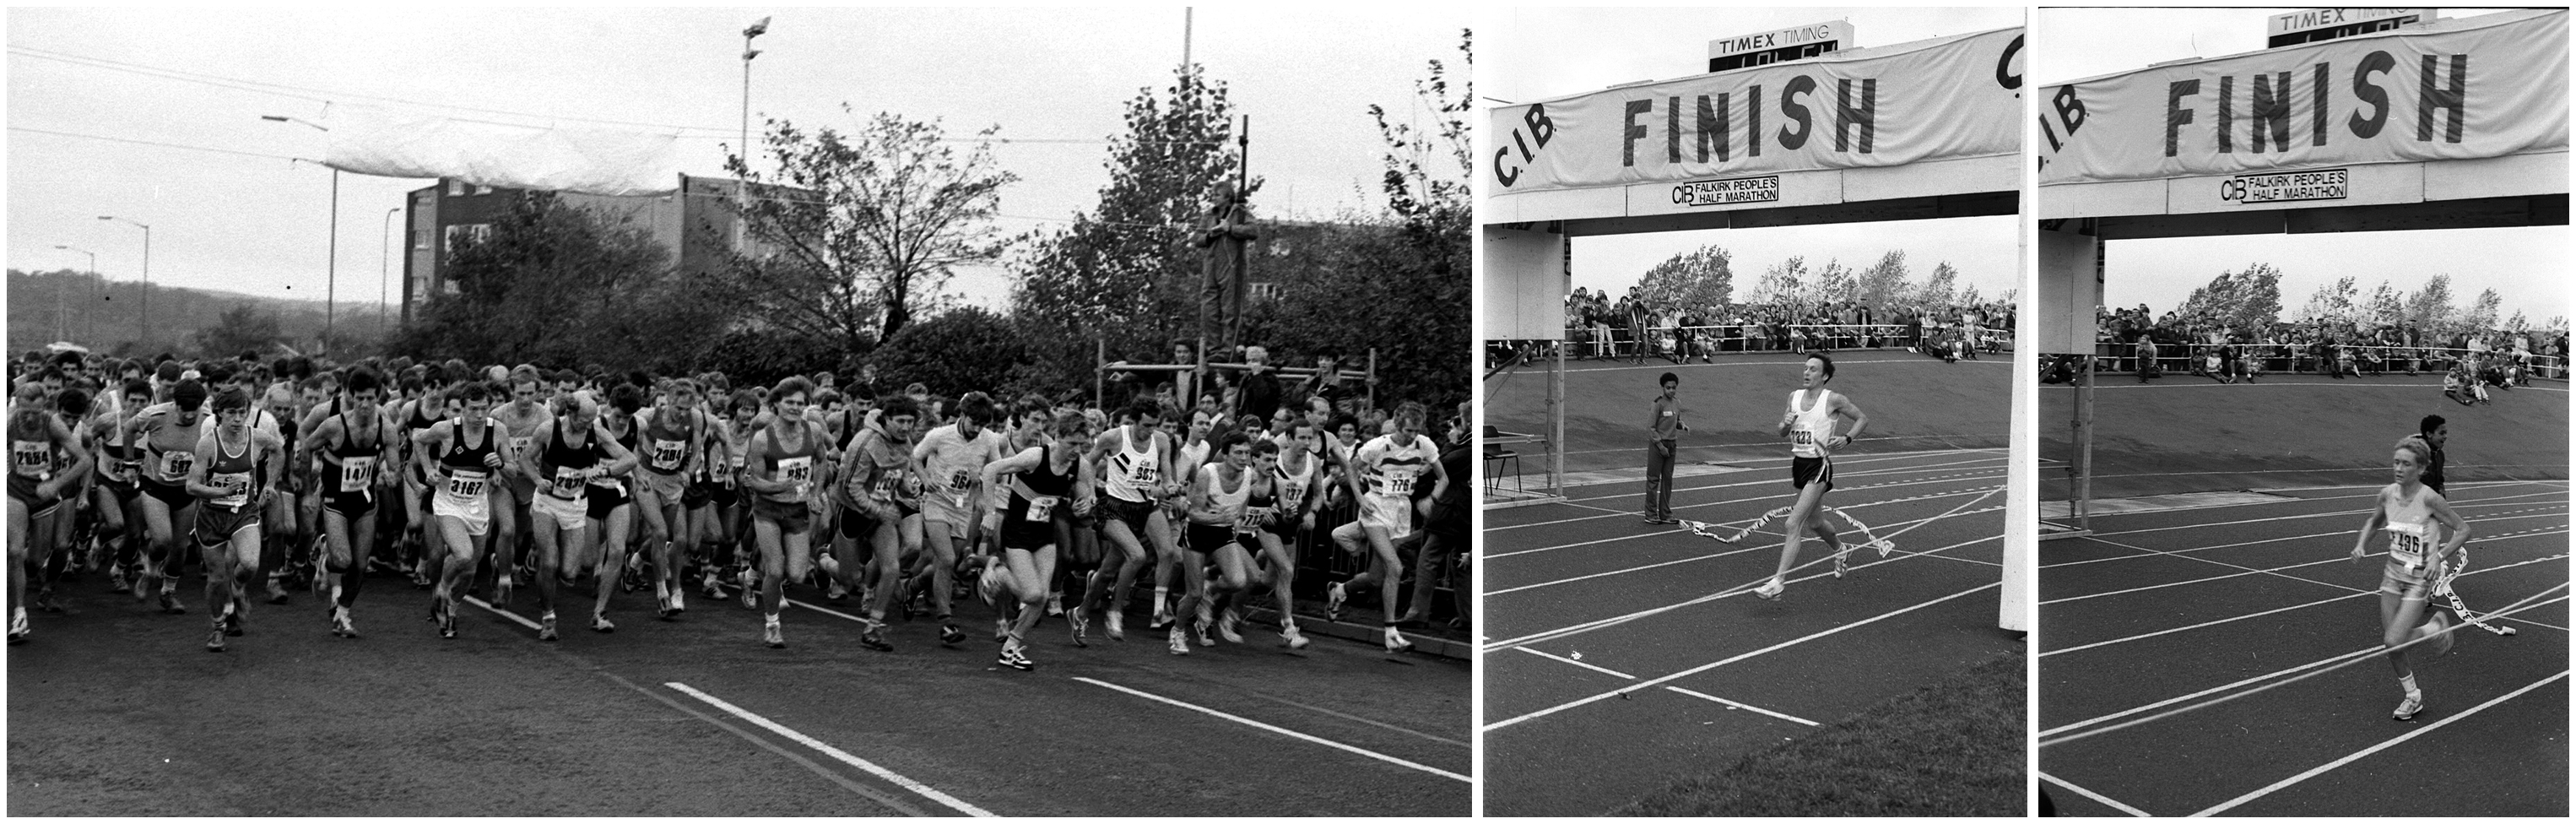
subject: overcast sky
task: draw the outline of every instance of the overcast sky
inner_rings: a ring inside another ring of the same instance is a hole
[[[1667,79],[1705,73],[1708,40],[1833,20],[1849,20],[1859,45],[1873,47],[2023,25],[2020,8],[1817,8],[1780,9],[1642,8],[1532,9],[1495,8],[1478,12],[1477,92],[1486,106],[1542,100],[1637,81]],[[1986,296],[1997,296],[2021,282],[2016,217],[1998,217],[1582,237],[1574,240],[1574,287],[1623,290],[1648,268],[1676,254],[1712,244],[1730,250],[1738,300],[1747,293],[1762,270],[1796,254],[1806,256],[1810,271],[1833,258],[1854,269],[1869,266],[1890,249],[1904,248],[1917,280],[1945,259],[1961,270],[1961,285],[1973,283]]]
[[[2318,289],[2343,276],[2354,276],[2364,297],[2383,280],[2403,291],[2415,291],[2434,273],[2450,273],[2455,304],[2464,306],[2483,289],[2494,288],[2503,300],[2501,316],[2523,310],[2535,325],[2569,312],[2567,226],[2522,228],[2241,236],[2117,241],[2106,250],[2105,305],[2146,305],[2160,313],[2180,304],[2189,292],[2223,271],[2241,271],[2253,262],[2268,262],[2283,271],[2281,286],[2284,318],[2303,306]],[[2260,51],[2265,45],[2267,16],[2289,9],[2042,9],[2036,22],[2030,68],[2042,85],[2144,68],[2153,63]],[[2443,9],[2445,20],[2491,13],[2493,9]]]
[[[1051,226],[1097,202],[1108,136],[1122,131],[1124,104],[1142,88],[1168,85],[1183,53],[1183,10],[1171,9],[450,9],[398,11],[11,9],[8,18],[8,267],[31,270],[87,267],[88,257],[53,249],[58,243],[92,250],[111,280],[139,275],[141,231],[95,218],[111,214],[153,225],[153,282],[285,297],[323,297],[331,172],[288,160],[58,136],[35,129],[279,156],[320,156],[322,134],[260,117],[263,113],[321,119],[322,98],[361,102],[362,95],[515,114],[418,107],[405,110],[525,122],[579,117],[716,129],[728,144],[741,115],[741,29],[763,15],[774,17],[752,68],[752,117],[849,128],[877,110],[943,121],[953,136],[998,123],[1004,138],[1089,141],[998,146],[998,164],[1022,179],[1002,194],[1005,231]],[[1417,110],[1412,87],[1432,58],[1453,64],[1466,12],[1385,6],[1356,11],[1269,7],[1198,8],[1191,56],[1230,88],[1235,111],[1252,117],[1252,173],[1269,179],[1254,203],[1264,216],[1326,218],[1345,208],[1378,209],[1381,144],[1365,109],[1374,102],[1407,119]],[[339,259],[341,300],[377,299],[385,213],[430,181],[341,176]],[[950,287],[980,305],[1001,306],[1007,280],[990,269],[963,273]],[[718,139],[683,138],[683,166],[693,174],[719,174],[723,153]],[[57,54],[188,72],[222,86],[82,65]],[[236,88],[237,80],[297,87],[285,94]]]

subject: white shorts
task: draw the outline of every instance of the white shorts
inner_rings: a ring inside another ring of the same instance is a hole
[[[489,507],[488,496],[457,496],[442,490],[433,496],[432,515],[440,517],[454,517],[463,521],[470,536],[483,536],[489,528]]]
[[[586,526],[588,507],[587,501],[582,499],[567,499],[542,492],[534,496],[531,506],[533,511],[546,514],[554,518],[559,529],[580,529]]]
[[[964,537],[969,516],[969,504],[959,502],[951,494],[935,489],[925,490],[922,499],[921,511],[925,522],[938,521],[948,525],[952,537]]]
[[[1366,527],[1382,529],[1391,535],[1402,535],[1412,531],[1414,511],[1411,500],[1402,496],[1383,496],[1371,494],[1362,498],[1360,523]]]

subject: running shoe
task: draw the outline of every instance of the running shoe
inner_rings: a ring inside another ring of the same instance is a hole
[[[1833,576],[1838,580],[1844,578],[1848,572],[1848,560],[1853,548],[1849,544],[1843,544],[1834,556],[1834,565]]]
[[[1168,649],[1172,655],[1186,655],[1190,653],[1189,645],[1181,628],[1176,625],[1169,630],[1168,641]]]
[[[1123,618],[1123,613],[1112,611],[1106,614],[1106,635],[1113,641],[1124,641]]]
[[[1065,614],[1062,592],[1052,592],[1047,607],[1046,617],[1053,617]]]
[[[847,588],[836,579],[831,581],[825,595],[827,601],[838,602],[844,600],[849,594]]]
[[[21,610],[13,611],[7,632],[7,643],[14,644],[25,642],[31,633],[31,628],[25,612]]]
[[[167,614],[186,614],[187,608],[176,598],[175,582],[164,577],[164,585],[158,595],[158,601],[161,611]]]
[[[674,588],[669,592],[670,610],[675,615],[685,613],[686,609],[685,602],[685,593],[682,589]]]
[[[603,613],[594,613],[590,628],[596,633],[613,633],[616,627]]]
[[[457,637],[456,617],[452,602],[442,600],[438,621],[439,627],[438,631],[441,638],[451,640]]]
[[[709,569],[704,574],[702,585],[702,592],[709,598],[721,600],[726,596],[723,586],[713,569]],[[634,591],[631,587],[627,591]]]
[[[1238,629],[1241,620],[1239,612],[1230,606],[1222,614],[1216,624],[1217,631],[1222,638],[1229,643],[1241,644],[1245,641]]]
[[[673,607],[669,593],[657,593],[657,616],[664,621],[672,620],[679,612]]]
[[[347,608],[337,608],[332,619],[332,632],[335,637],[354,639],[360,636],[354,625],[353,617]]]
[[[237,607],[227,611],[219,620],[225,635],[235,637],[239,637],[245,634],[242,611]]]
[[[1023,671],[1030,671],[1035,669],[1035,664],[1023,655],[1018,647],[1012,646],[1006,646],[1001,652],[996,662],[1002,666]]]
[[[1214,617],[1212,604],[1213,596],[1201,598],[1197,606],[1195,618],[1196,622],[1203,625],[1214,622]]]
[[[542,615],[540,619],[540,627],[537,634],[537,640],[551,642],[556,641],[560,638],[557,629],[557,618],[554,613],[549,612]]]
[[[1325,610],[1328,620],[1338,620],[1342,608],[1348,597],[1343,583],[1337,582],[1328,586]]]
[[[151,597],[152,592],[159,588],[161,576],[158,570],[147,568],[138,572],[137,583],[130,589],[135,600],[139,602]]]
[[[1785,592],[1785,585],[1776,578],[1751,592],[1755,597],[1768,601],[1776,601],[1782,598]]]
[[[1088,647],[1086,636],[1088,623],[1083,610],[1077,608],[1066,613],[1071,633],[1071,640],[1075,647]]]
[[[895,648],[883,638],[883,623],[871,620],[866,623],[860,638],[860,643],[867,648],[882,652],[891,652]]]
[[[204,649],[209,652],[219,653],[225,651],[224,630],[219,626],[211,631]]]
[[[2420,693],[2409,693],[2392,713],[2392,719],[2398,721],[2412,721],[2423,708],[2423,703]]]
[[[119,571],[110,571],[110,593],[127,593],[131,591],[132,587],[124,574]]]
[[[497,577],[492,602],[494,606],[507,606],[511,600],[511,596],[515,588],[515,582],[513,576],[506,571]]]
[[[1283,625],[1280,635],[1284,645],[1291,649],[1303,649],[1310,645],[1311,641],[1304,637],[1294,624]]]
[[[1196,638],[1200,646],[1207,647],[1217,646],[1216,638],[1209,632],[1214,622],[1206,620],[1193,621],[1190,627],[1191,632]]]
[[[743,572],[740,596],[742,606],[746,609],[757,609],[760,592],[760,587],[751,570],[747,569]]]
[[[1399,654],[1410,650],[1414,645],[1407,639],[1394,627],[1385,627],[1384,648],[1389,654]]]
[[[783,638],[783,632],[781,624],[774,619],[764,623],[763,636],[763,644],[772,649],[784,649],[787,645]]]
[[[944,645],[955,645],[965,640],[966,634],[949,618],[943,618],[939,632],[939,640]]]

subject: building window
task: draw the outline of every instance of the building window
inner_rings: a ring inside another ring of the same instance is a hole
[[[445,227],[445,239],[448,249],[452,252],[460,239],[469,239],[474,242],[482,242],[488,240],[490,232],[490,224],[486,223],[452,225]]]
[[[419,229],[412,229],[411,234],[412,240],[411,249],[415,251],[430,251],[429,243],[430,231]]]
[[[469,184],[457,179],[448,179],[447,184],[447,195],[451,197],[460,197],[468,194]]]
[[[1255,300],[1274,300],[1279,298],[1281,294],[1280,284],[1273,282],[1259,282],[1250,284],[1248,291],[1250,297]]]

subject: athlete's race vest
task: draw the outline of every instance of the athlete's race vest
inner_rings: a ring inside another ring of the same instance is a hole
[[[1790,433],[1793,456],[1818,459],[1826,456],[1825,447],[1833,435],[1833,416],[1830,400],[1832,393],[1828,390],[1819,391],[1812,406],[1802,411],[1799,407],[1804,390],[1797,390],[1790,393],[1787,410],[1794,416]]]
[[[1117,429],[1120,447],[1108,457],[1105,485],[1112,498],[1141,504],[1149,500],[1151,490],[1159,475],[1160,455],[1150,450],[1140,451],[1135,449],[1129,426]],[[1147,437],[1148,446],[1153,443],[1150,432]]]

